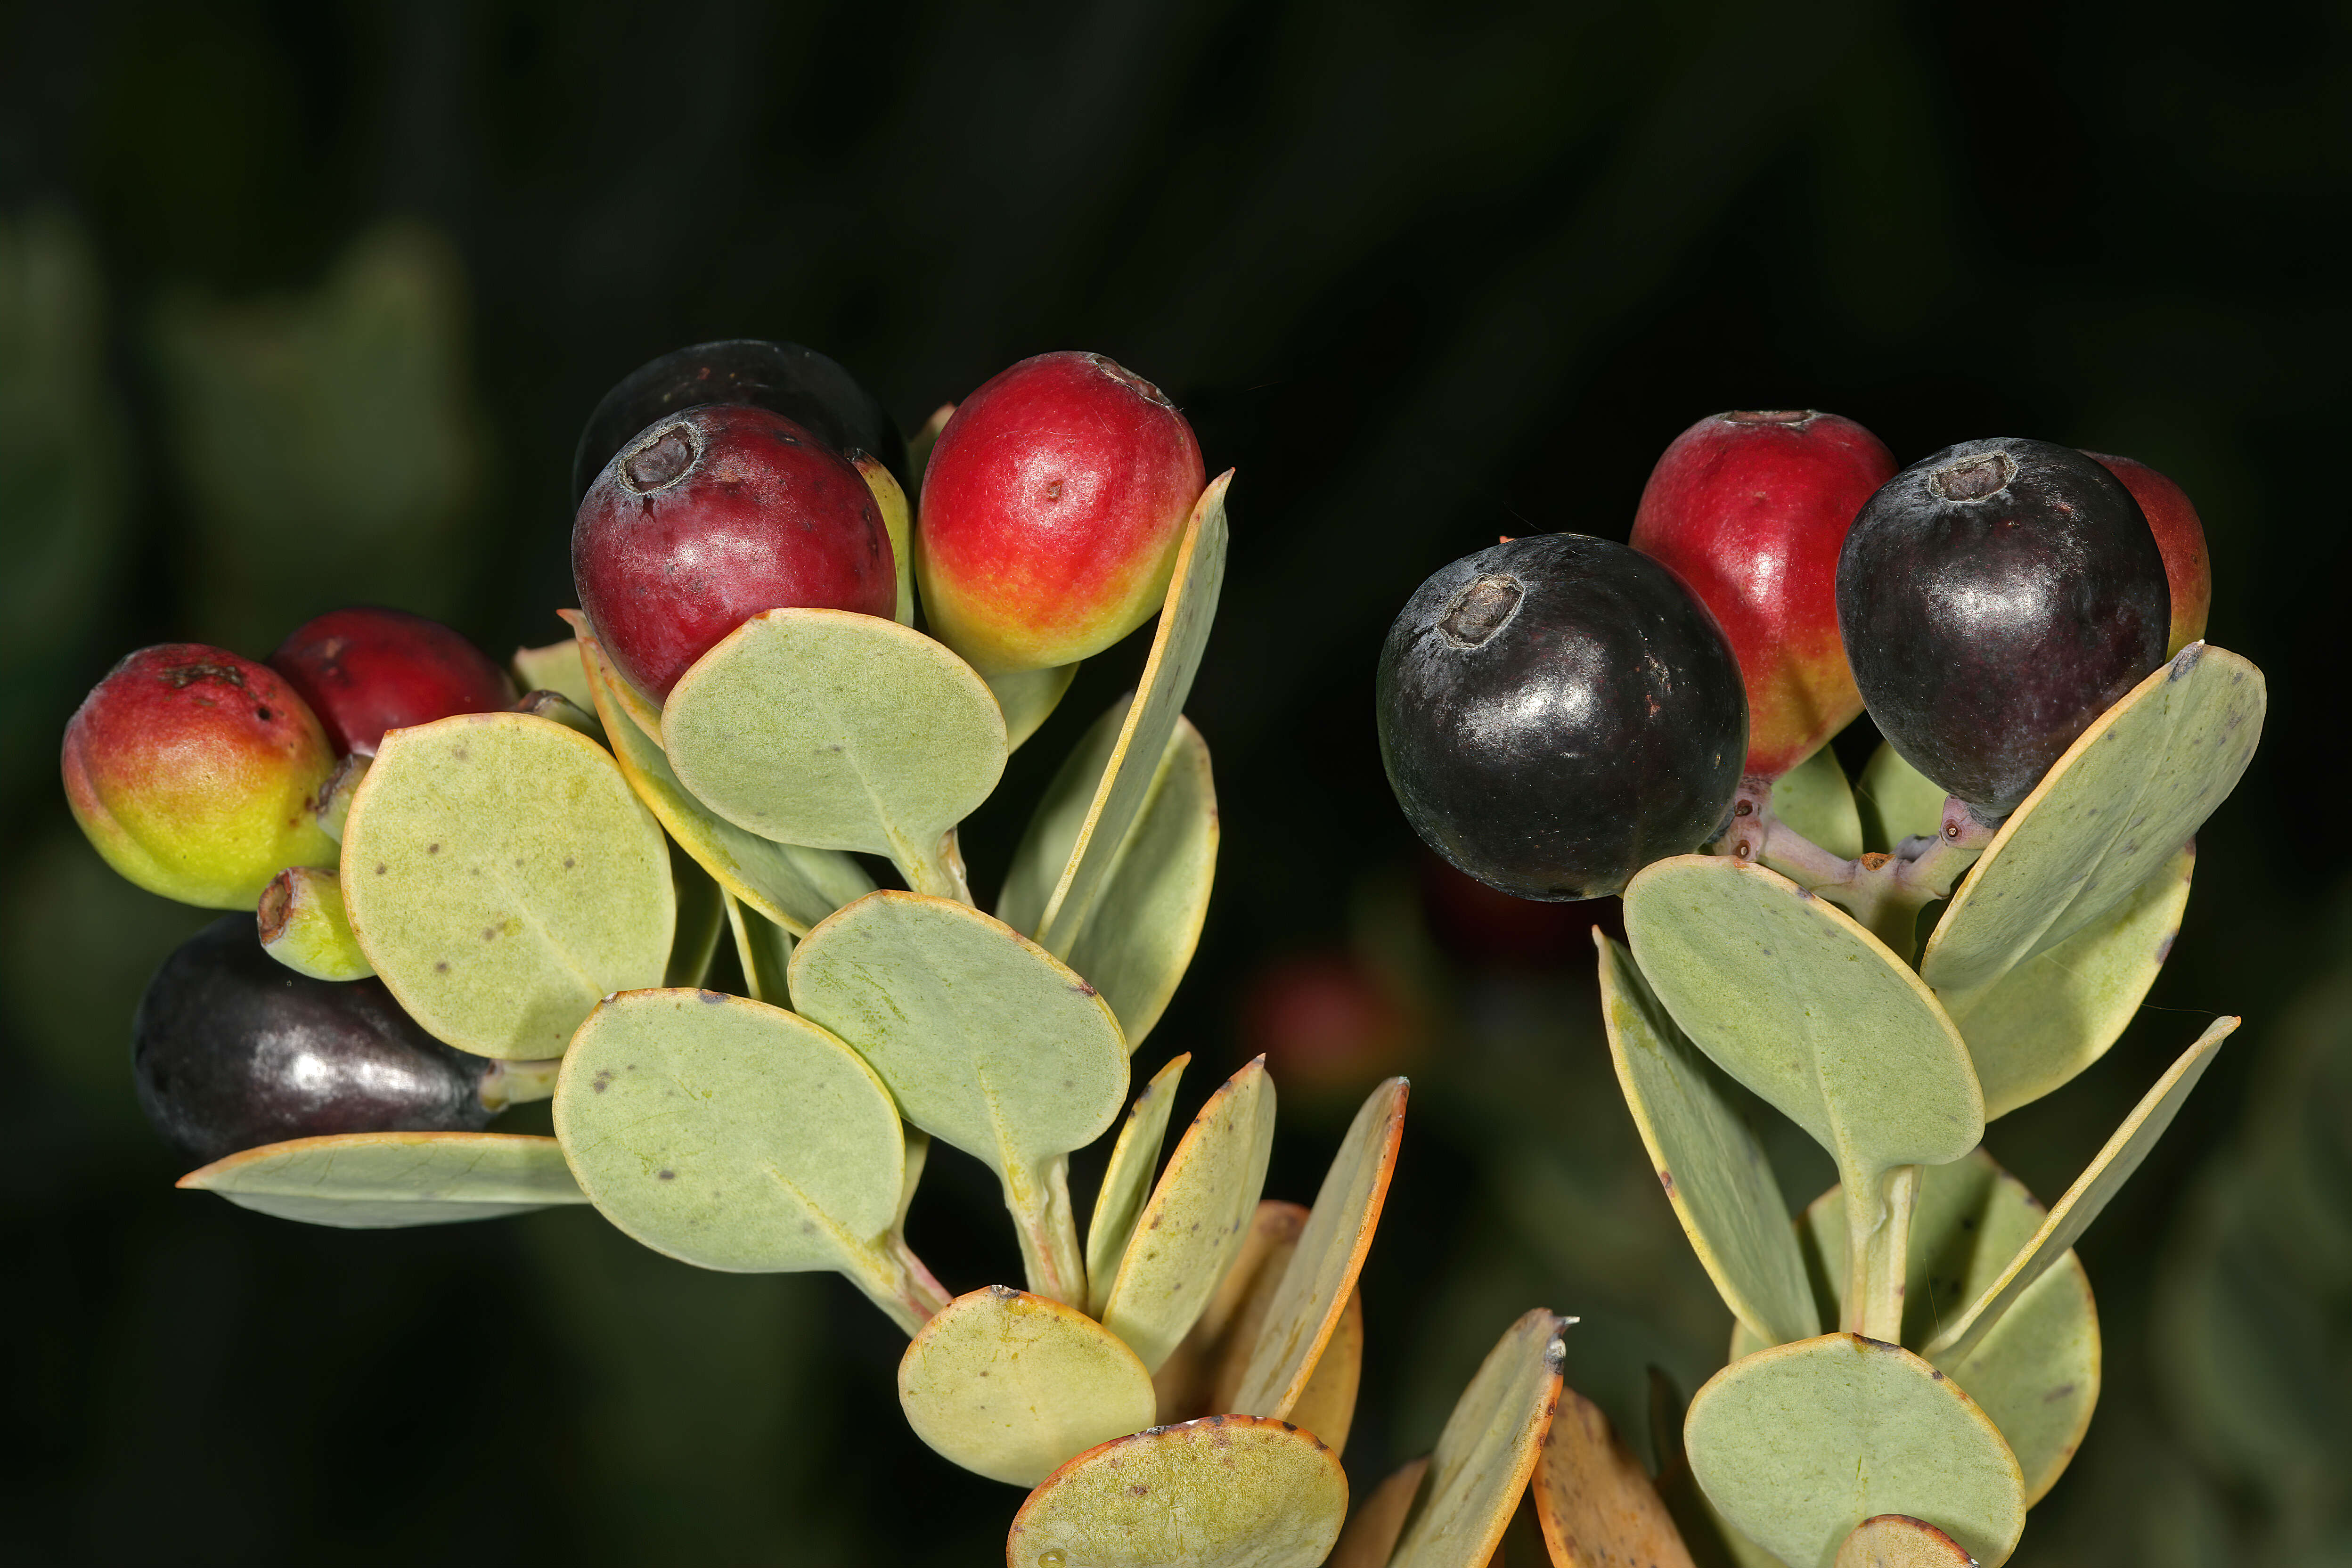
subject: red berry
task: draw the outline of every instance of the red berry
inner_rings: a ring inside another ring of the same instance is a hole
[[[1711,610],[1733,645],[1746,688],[1751,725],[1744,773],[1769,780],[1786,773],[1860,714],[1863,706],[1840,636],[1835,600],[1835,571],[1844,537],[1864,503],[1896,471],[1893,457],[1873,434],[1850,419],[1817,411],[1735,411],[1704,418],[1679,436],[1658,461],[1640,501],[1630,543],[1674,569]]]
[[[713,404],[657,421],[615,454],[591,487],[576,515],[572,544],[575,584],[583,608],[624,676],[658,700],[704,653],[751,616],[775,607],[832,608],[890,618],[897,605],[896,567],[887,531],[869,489],[851,463],[803,426],[772,411]]]
[[[67,727],[61,762],[68,801],[80,827],[111,867],[137,885],[166,897],[205,907],[250,910],[269,880],[288,866],[333,867],[340,852],[312,815],[313,797],[335,763],[320,725],[299,695],[274,671],[205,644],[173,644],[144,648],[125,658],[89,694]]]
[[[936,634],[982,671],[1007,672],[1068,664],[1108,647],[1155,613],[1165,596],[1181,531],[1206,482],[1201,450],[1189,425],[1158,388],[1099,354],[1065,352],[1035,356],[1000,374],[961,404],[941,432],[929,459],[919,508],[917,571],[924,607]]]
[[[2086,453],[2120,479],[2145,513],[2164,561],[2172,606],[2167,658],[2204,636],[2212,595],[2210,567],[2200,518],[2181,487],[2162,473],[2132,458],[2098,453]]]
[[[385,731],[464,713],[494,711],[511,706],[518,697],[509,675],[460,634],[429,618],[395,609],[361,606],[332,611],[310,620],[287,637],[268,661],[306,700],[339,753],[373,755]]]

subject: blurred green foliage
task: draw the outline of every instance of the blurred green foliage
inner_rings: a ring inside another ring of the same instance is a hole
[[[202,637],[253,656],[334,604],[375,600],[446,616],[493,651],[554,639],[569,593],[567,471],[580,421],[608,384],[656,352],[724,334],[803,340],[852,365],[908,426],[1022,354],[1075,345],[1113,353],[1180,397],[1213,466],[1237,465],[1233,570],[1192,712],[1215,753],[1225,836],[1217,908],[1194,969],[1138,1068],[1195,1050],[1187,1113],[1244,1049],[1269,1048],[1286,1110],[1268,1194],[1307,1198],[1339,1134],[1346,1079],[1402,1059],[1417,1082],[1402,1167],[1364,1282],[1370,1339],[1351,1468],[1365,1481],[1424,1445],[1484,1346],[1530,1304],[1578,1314],[1568,1373],[1641,1447],[1650,1363],[1689,1391],[1718,1363],[1729,1331],[1645,1165],[1600,1043],[1585,928],[1611,909],[1484,910],[1425,866],[1379,776],[1369,675],[1387,620],[1427,571],[1501,534],[1564,527],[1622,538],[1652,458],[1688,422],[1720,406],[1819,405],[1861,418],[1906,462],[1959,437],[2015,431],[2141,457],[2181,479],[2205,513],[2218,583],[2211,635],[2266,667],[2275,714],[2253,773],[2205,834],[2187,926],[2143,1021],[2083,1079],[1992,1127],[1990,1150],[2045,1199],[2061,1190],[2168,1058],[2217,1010],[2250,1023],[2085,1251],[2108,1338],[2105,1409],[2023,1548],[2036,1564],[2343,1563],[2342,1273],[2331,1247],[2280,1235],[2274,1183],[2340,1195],[2347,1100],[2333,1042],[2352,998],[2324,982],[2289,1025],[2284,1000],[2348,952],[2320,934],[2347,733],[2334,713],[2348,535],[2333,458],[2351,328],[2330,228],[2352,191],[2352,24],[2340,6],[2290,5],[2239,28],[2185,5],[1590,5],[814,4],[100,0],[15,12],[0,96],[0,1122],[16,1178],[0,1195],[0,1408],[36,1451],[0,1476],[0,1561],[30,1563],[988,1562],[1016,1495],[950,1468],[907,1435],[891,1395],[896,1331],[830,1279],[697,1274],[572,1214],[394,1237],[306,1230],[185,1194],[131,1104],[123,1041],[142,974],[200,920],[111,879],[65,819],[51,748],[80,693],[131,647]],[[943,1152],[915,1213],[913,1244],[960,1289],[1016,1268],[987,1173]],[[1092,663],[965,841],[991,888],[1053,765],[1134,675],[1136,648]],[[1310,1051],[1279,1020],[1306,974],[1362,989]],[[1832,1179],[1800,1134],[1769,1131],[1784,1192],[1809,1196]],[[2203,1174],[2266,1052],[2282,1079]],[[1349,1033],[1376,1025],[1378,1060],[1348,1060]],[[2271,1174],[2273,1137],[2311,1167]]]

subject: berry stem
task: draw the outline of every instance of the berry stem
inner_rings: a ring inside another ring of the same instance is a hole
[[[1847,911],[1906,963],[1916,959],[1917,915],[1928,905],[1946,897],[1992,839],[1996,827],[1982,822],[1966,804],[1955,798],[1947,800],[1939,835],[1909,838],[1892,854],[1873,852],[1850,860],[1833,855],[1780,819],[1772,811],[1769,782],[1752,776],[1744,781],[1736,797],[1729,826],[1716,847],[1716,853],[1769,868]]]

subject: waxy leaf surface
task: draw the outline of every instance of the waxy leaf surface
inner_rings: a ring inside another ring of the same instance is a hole
[[[1291,1423],[1315,1435],[1336,1453],[1343,1454],[1350,1432],[1360,1384],[1365,1333],[1361,1289],[1351,1291],[1341,1314],[1317,1361],[1302,1394],[1290,1413]]]
[[[1160,1421],[1181,1421],[1200,1415],[1231,1413],[1260,1329],[1309,1215],[1306,1205],[1281,1200],[1262,1199],[1236,1258],[1178,1350],[1153,1375],[1160,1392]]]
[[[593,711],[594,706],[587,672],[582,659],[577,638],[537,647],[518,647],[511,665],[520,692],[544,689],[559,692],[583,710]]]
[[[662,710],[663,748],[684,787],[723,818],[778,843],[888,855],[919,890],[949,896],[960,890],[945,836],[992,791],[1006,761],[1005,729],[996,700],[978,674],[941,645],[892,621],[834,610],[779,608],[755,616],[724,638],[681,677]]]
[[[1063,869],[1037,922],[1037,940],[1059,955],[1067,956],[1091,917],[1130,827],[1144,805],[1192,686],[1213,625],[1228,546],[1224,496],[1233,476],[1230,470],[1211,481],[1194,508],[1174,563],[1171,585],[1139,687]]]
[[[1015,1517],[1006,1545],[1006,1568],[1316,1568],[1327,1560],[1347,1512],[1347,1483],[1337,1456],[1313,1436],[1278,1421],[1214,1415],[1191,1423],[1152,1428],[1103,1445],[1070,1461],[1034,1491]]]
[[[1990,1568],[2007,1561],[2025,1523],[2024,1487],[2017,1462],[1991,1421],[1954,1382],[1906,1350],[1853,1335],[1832,1334],[1762,1351],[1726,1368],[1702,1387],[1692,1402],[1685,1433],[1691,1464],[1708,1499],[1728,1523],[1792,1568],[1832,1568],[1844,1538],[1867,1517],[1895,1511],[1932,1520]]]
[[[1489,1352],[1441,1431],[1417,1504],[1390,1560],[1391,1568],[1481,1568],[1492,1554],[1530,1480],[1560,1389],[1562,1318],[1538,1308],[1520,1318]]]
[[[1922,1521],[1899,1514],[1885,1514],[1863,1521],[1843,1542],[1834,1560],[1834,1568],[1978,1568],[1975,1560],[1950,1536]]]
[[[341,851],[342,891],[353,932],[387,986],[417,1023],[448,1044],[488,1057],[531,1060],[561,1055],[573,1031],[604,994],[660,983],[671,952],[676,910],[667,846],[656,822],[633,794],[609,754],[572,730],[526,714],[461,715],[387,733],[351,808]]]
[[[1774,782],[1770,792],[1773,815],[1815,844],[1841,858],[1853,859],[1864,852],[1863,828],[1854,795],[1831,746],[1825,743],[1809,758]]]
[[[1150,1193],[1175,1091],[1191,1057],[1183,1053],[1164,1065],[1137,1098],[1112,1151],[1089,1221],[1087,1241],[1089,1314],[1099,1320],[1108,1298],[1113,1278]]]
[[[557,615],[573,628],[591,699],[583,704],[604,718],[607,701],[633,721],[637,731],[659,748],[661,728],[661,705],[637,688],[617,670],[602,647],[600,638],[584,613],[577,610],[560,610]],[[607,721],[608,738],[612,731]]]
[[[1821,1331],[1820,1317],[1789,1222],[1789,1212],[1762,1146],[1738,1110],[1729,1079],[1685,1037],[1656,997],[1631,954],[1598,934],[1603,1017],[1619,1082],[1653,1165],[1699,1258],[1734,1315],[1769,1344],[1812,1337]]]
[[[1870,1177],[1899,1164],[1947,1163],[1969,1152],[1983,1135],[1983,1100],[1961,1037],[1916,974],[1845,913],[1768,869],[1717,858],[1689,856],[1654,862],[1630,882],[1623,900],[1627,933],[1642,972],[1675,1022],[1719,1067],[1812,1134],[1848,1175]]]
[[[1186,1131],[1147,1204],[1121,1258],[1106,1305],[1102,1324],[1132,1347],[1148,1370],[1157,1371],[1190,1330],[1243,1247],[1263,1189],[1274,1133],[1276,1097],[1262,1058],[1248,1064],[1213,1092]]]
[[[2101,1386],[2102,1342],[2089,1280],[2079,1261],[2070,1252],[2021,1298],[2017,1307],[1966,1357],[1933,1356],[1936,1367],[1952,1376],[1994,1422],[2018,1461],[2031,1508],[2064,1471],[2088,1427]],[[2045,1216],[2042,1204],[1980,1150],[1964,1160],[1924,1171],[1911,1223],[1904,1303],[1903,1343],[1915,1351],[1926,1345],[1999,1278],[2013,1255],[2033,1237]],[[1833,1188],[1812,1204],[1798,1222],[1813,1267],[1829,1289],[1836,1321],[1843,1321],[1848,1258],[1843,1189]],[[1734,1360],[1768,1347],[1748,1336],[1735,1333],[1730,1354]]]
[[[2263,674],[2240,655],[2193,643],[2085,730],[2010,818],[1959,887],[1922,952],[1921,974],[1940,992],[1972,991],[2087,928],[2157,875],[2232,791],[2256,748],[2266,705]]]
[[[1531,1481],[1533,1498],[1550,1560],[1568,1568],[1693,1568],[1692,1558],[1645,1469],[1615,1434],[1603,1412],[1573,1390],[1563,1386],[1537,1458]]]
[[[314,1137],[266,1145],[227,1156],[180,1178],[179,1187],[215,1192],[243,1207],[283,1218],[342,1228],[391,1228],[492,1218],[586,1201],[552,1138],[470,1132],[370,1132]]]
[[[2045,1271],[2062,1259],[2140,1164],[2170,1123],[2224,1040],[2242,1021],[2229,1016],[2215,1021],[2154,1085],[2053,1209],[2032,1238],[2011,1258],[1994,1283],[1979,1295],[1959,1320],[1929,1342],[1929,1353],[1941,1361],[1968,1356]]]
[[[659,744],[625,716],[625,682],[596,639],[589,636],[581,640],[593,675],[597,705],[623,775],[672,838],[730,895],[797,936],[836,910],[874,889],[873,880],[852,858],[840,852],[780,843],[747,830],[718,816],[683,788]]]
[[[1094,907],[1068,949],[1069,964],[1102,991],[1135,1046],[1158,1020],[1189,965],[1205,921],[1220,836],[1211,759],[1197,731],[1180,716],[1146,795],[1111,861]],[[1116,703],[1077,744],[1041,801],[1021,844],[999,901],[999,917],[1024,931],[1034,931],[1087,817],[1103,773],[1123,732],[1132,697]]]
[[[1092,1319],[1066,1305],[1004,1287],[990,1287],[956,1299],[929,1320],[909,1342],[897,1374],[900,1402],[911,1429],[936,1451],[958,1465],[993,1479],[1030,1489],[1072,1458],[1108,1439],[1141,1430],[1153,1421],[1154,1396],[1150,1374],[1125,1343]]]
[[[614,1225],[653,1249],[703,1268],[740,1272],[841,1271],[905,1323],[906,1281],[886,1237],[895,1226],[904,1173],[904,1138],[887,1089],[854,1051],[815,1024],[775,1006],[707,991],[646,990],[615,995],[598,1007],[574,1040],[554,1098],[555,1130],[584,1191]]]
[[[1005,722],[1008,751],[1015,750],[1032,737],[1052,714],[1074,681],[1080,666],[1076,662],[1062,666],[983,677],[1000,706]]]
[[[1360,1109],[1328,1172],[1307,1224],[1271,1298],[1232,1403],[1242,1414],[1285,1418],[1301,1396],[1355,1285],[1372,1238],[1393,1171],[1409,1089],[1400,1077],[1379,1085]]]

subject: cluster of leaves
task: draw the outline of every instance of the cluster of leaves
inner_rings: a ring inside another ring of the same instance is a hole
[[[1990,842],[1934,923],[1916,968],[1843,910],[1770,869],[1731,858],[1682,857],[1652,865],[1626,890],[1627,950],[1604,942],[1600,960],[1606,1022],[1620,1081],[1659,1176],[1702,1262],[1738,1321],[1730,1364],[1693,1398],[1684,1435],[1690,1465],[1735,1553],[1797,1564],[1828,1563],[1865,1521],[1888,1513],[1925,1520],[1984,1564],[2006,1561],[2034,1502],[2062,1473],[2089,1420],[2100,1376],[2096,1315],[2072,1245],[2147,1154],[2237,1020],[2220,1019],[2166,1072],[2060,1201],[2047,1211],[1978,1149],[1986,1121],[2059,1088],[2106,1051],[2129,1021],[2171,946],[2194,869],[2190,837],[2231,790],[2252,754],[2265,702],[2261,672],[2238,656],[2196,644],[2150,677],[2088,729]],[[1826,751],[1782,784],[1775,807],[1830,847],[1890,849],[1906,835],[1937,832],[1935,791],[1885,752],[1867,769],[1858,804]],[[1822,1145],[1842,1178],[1794,1224],[1729,1079],[1777,1108]]]

